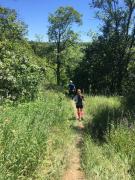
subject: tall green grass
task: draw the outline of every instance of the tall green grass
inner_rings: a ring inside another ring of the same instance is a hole
[[[121,158],[124,159],[126,157],[128,161],[129,166],[129,170],[128,170],[130,174],[131,174],[133,179],[135,179],[135,129],[134,125],[129,128],[129,127],[124,124],[125,125],[121,124],[120,123],[119,128],[118,126],[116,130],[116,128],[112,127],[109,137],[107,137],[107,142],[114,148],[116,153],[120,154]]]
[[[73,137],[70,127],[69,129],[70,123],[70,121],[64,121],[55,127],[54,127],[50,133],[49,137],[47,141],[48,146],[47,147],[45,152],[44,150],[44,154],[43,159],[37,168],[35,172],[32,177],[32,179],[41,180],[59,180],[62,178],[65,168],[67,168],[67,167],[69,163],[69,158],[72,151],[74,147],[73,148],[73,143],[74,135]]]
[[[134,157],[135,151],[135,141],[134,120],[133,115],[128,109],[127,111],[122,103],[124,99],[117,97],[102,97],[90,97],[86,98],[86,111],[88,117],[86,121],[86,130],[84,138],[84,145],[82,149],[82,164],[85,171],[88,179],[90,179],[91,175],[97,179],[130,179],[135,177],[135,155]]]
[[[27,103],[18,105],[17,107],[1,107],[0,118],[0,179],[27,179],[32,177],[37,168],[43,159],[48,158],[48,153],[50,146],[54,152],[50,151],[55,154],[55,148],[57,152],[61,149],[65,147],[64,137],[65,133],[69,141],[72,139],[69,132],[62,130],[62,127],[59,128],[59,124],[63,124],[63,130],[68,124],[68,120],[70,113],[69,114],[70,109],[69,105],[66,100],[62,94],[56,94],[52,92],[45,92],[39,99],[34,102]],[[57,160],[59,161],[53,162],[54,160],[52,157],[53,167],[60,166],[57,164],[63,164],[62,159]],[[53,175],[59,174],[57,169],[55,168],[53,168]],[[61,129],[60,137],[56,136],[58,139],[55,138],[55,134]],[[49,163],[46,163],[44,168],[46,169]],[[59,138],[62,138],[63,136],[63,140],[61,139],[59,142]]]
[[[96,180],[110,180],[108,179],[115,180],[120,180],[125,179],[127,180],[132,178],[128,172],[128,171],[130,167],[129,166],[127,158],[121,159],[121,156],[118,154],[116,154],[115,150],[112,145],[105,144],[101,146],[102,145],[99,145],[92,140],[88,134],[87,133],[84,137],[84,141],[82,149],[82,166],[84,170],[86,175],[86,179],[89,180],[93,179]]]

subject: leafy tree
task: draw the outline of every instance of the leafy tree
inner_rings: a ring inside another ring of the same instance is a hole
[[[17,15],[16,11],[11,9],[5,8],[1,6],[0,7],[0,39],[2,40],[7,39],[11,41],[21,40],[23,38],[27,31],[26,30],[26,25],[21,21],[17,20]]]
[[[24,100],[25,99],[30,100],[35,98],[36,93],[38,89],[39,80],[42,76],[42,72],[40,67],[31,63],[35,58],[30,52],[24,44],[25,43],[14,43],[14,46],[9,42],[6,41],[6,43],[1,43],[0,48],[1,53],[0,56],[1,61],[0,62],[0,92],[1,98],[7,98],[12,100],[16,100],[20,99]]]
[[[133,0],[124,0],[123,2],[123,6],[120,5],[120,1],[116,0],[112,0],[110,1],[106,0],[104,1],[97,0],[93,1],[93,6],[99,9],[97,16],[103,23],[101,30],[102,31],[101,44],[104,40],[105,49],[104,53],[107,58],[111,61],[112,69],[111,74],[112,78],[111,79],[112,83],[111,88],[115,92],[119,92],[119,94],[122,90],[122,82],[127,70],[128,64],[132,56],[132,54],[131,50],[133,46],[133,44],[135,40],[135,10],[135,1]]]
[[[72,79],[72,75],[74,71],[78,65],[81,60],[82,60],[84,53],[83,54],[84,46],[79,43],[75,43],[75,44],[66,48],[65,51],[64,50],[62,56],[64,57],[62,58],[64,61],[65,68],[64,68],[66,72],[67,77],[68,79]]]
[[[55,60],[56,68],[57,84],[60,85],[61,77],[61,69],[64,63],[63,62],[62,54],[65,49],[73,44],[77,39],[77,34],[73,32],[73,31],[71,28],[74,23],[79,24],[81,24],[81,15],[75,10],[71,7],[59,7],[61,8],[57,9],[55,13],[50,15],[49,17],[49,21],[50,25],[48,31],[49,41],[53,43],[52,44],[54,47],[54,53],[56,58]]]
[[[84,59],[78,72],[83,73],[83,79],[85,76],[85,81],[81,80],[83,84],[86,80],[86,89],[88,90],[90,86],[94,92],[106,93],[108,92],[112,94],[115,93],[122,94],[122,84],[124,79],[127,75],[127,68],[129,63],[132,59],[133,55],[132,48],[134,44],[135,40],[135,0],[123,1],[122,7],[120,1],[116,0],[103,0],[105,1],[97,0],[92,0],[91,6],[98,9],[96,17],[102,21],[102,24],[100,30],[100,34],[92,43],[86,50],[86,54]]]
[[[43,72],[41,68],[37,66],[37,65],[33,63],[36,62],[36,58],[32,53],[31,47],[29,45],[26,41],[24,37],[26,30],[25,26],[21,22],[17,20],[17,15],[15,11],[2,7],[0,7],[0,38],[1,36],[0,43],[0,93],[1,99],[7,98],[13,100],[24,99],[22,100],[29,99],[33,99],[36,95],[36,93],[38,89],[38,85],[42,76]]]

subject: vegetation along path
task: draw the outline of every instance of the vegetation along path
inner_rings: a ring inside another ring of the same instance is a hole
[[[81,122],[73,122],[71,126],[69,127],[74,128],[72,132],[75,136],[73,146],[74,146],[70,151],[69,161],[67,169],[64,174],[62,178],[62,180],[92,180],[90,179],[99,180],[105,180],[112,179],[110,180],[120,179],[124,179],[128,180],[132,179],[131,174],[129,173],[131,168],[130,163],[125,155],[121,151],[117,152],[115,146],[111,141],[111,139],[108,139],[107,143],[103,142],[101,143],[97,140],[95,138],[95,141],[91,135],[88,123],[91,122],[91,126],[94,121],[98,120],[101,122],[106,119],[104,118],[108,118],[108,113],[110,113],[107,108],[106,112],[105,110],[105,115],[103,114],[104,110],[104,108],[111,106],[111,108],[115,107],[115,108],[120,105],[120,101],[119,100],[115,98],[97,97],[87,97],[86,100],[85,115],[85,119],[83,123],[85,123],[85,129],[83,126]],[[75,107],[72,101],[72,105],[74,109],[74,114],[76,111]],[[112,137],[113,141],[117,141],[117,139]],[[122,141],[118,142],[116,143],[118,144]],[[97,123],[97,127],[98,129],[98,125]],[[101,117],[100,115],[101,112]],[[98,119],[95,118],[100,118]]]

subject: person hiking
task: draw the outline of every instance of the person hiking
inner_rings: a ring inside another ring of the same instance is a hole
[[[70,79],[70,82],[68,86],[69,90],[69,95],[73,100],[73,98],[75,94],[76,89],[74,84]]]
[[[77,93],[75,97],[74,98],[75,104],[76,102],[77,115],[77,119],[80,121],[83,117],[84,114],[83,109],[83,105],[84,97],[81,93],[81,90],[79,89],[77,89]]]

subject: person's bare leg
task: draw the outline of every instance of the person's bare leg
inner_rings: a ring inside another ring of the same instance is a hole
[[[80,117],[83,118],[84,118],[84,112],[82,107],[80,110]]]
[[[78,119],[80,122],[81,117],[80,110],[80,108],[77,108],[77,111]]]

